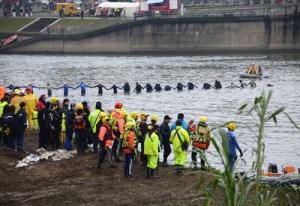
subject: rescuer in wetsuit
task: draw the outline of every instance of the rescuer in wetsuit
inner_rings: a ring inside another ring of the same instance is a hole
[[[146,88],[146,92],[152,92],[153,90],[153,89],[152,85],[147,83],[145,87]]]
[[[196,85],[191,82],[188,82],[186,86],[184,87],[188,87],[188,90],[193,90],[194,88],[198,88]]]
[[[154,88],[156,92],[158,92],[162,91],[162,88],[160,84],[155,84]]]
[[[208,83],[204,83],[202,89],[208,90],[209,89],[213,88],[213,86],[212,85]]]
[[[143,89],[141,85],[137,82],[136,81],[136,86],[134,90],[136,93],[141,93],[142,88]]]
[[[222,86],[220,81],[216,80],[215,79],[214,88],[217,89],[222,89]]]
[[[176,87],[177,91],[183,91],[184,86],[183,85],[180,81],[179,84],[178,82]]]
[[[122,88],[117,87],[114,83],[113,86],[107,90],[113,89],[113,94],[117,94],[117,90]]]
[[[167,84],[164,88],[165,91],[171,91],[172,87],[171,87],[168,85]]]
[[[123,88],[124,92],[124,94],[130,94],[130,86],[128,82],[126,82],[122,88]]]

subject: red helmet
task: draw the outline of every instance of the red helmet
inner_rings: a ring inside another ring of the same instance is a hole
[[[120,102],[116,102],[118,103],[115,103],[115,108],[122,108],[123,106],[124,105]]]
[[[32,93],[32,88],[31,87],[27,87],[25,90],[26,93],[29,94],[27,93]]]
[[[46,99],[46,95],[45,94],[41,94],[43,95],[40,95],[40,99]]]

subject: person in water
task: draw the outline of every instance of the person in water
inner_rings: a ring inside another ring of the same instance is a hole
[[[198,88],[196,85],[191,82],[188,82],[186,86],[184,86],[188,88],[188,90],[193,90],[194,88]]]
[[[242,89],[246,87],[248,85],[241,80],[239,80],[240,85],[239,88],[243,88]]]
[[[117,87],[114,83],[111,88],[110,88],[107,90],[113,89],[113,94],[117,94],[118,93],[118,89],[123,89],[119,87]]]
[[[178,82],[176,87],[177,91],[183,91],[184,86],[183,85],[181,82]]]
[[[167,84],[164,88],[165,91],[171,91],[172,87],[168,85]]]
[[[107,88],[103,85],[100,83],[99,84],[89,88],[98,88],[98,95],[101,96],[103,95],[103,88],[107,90]]]
[[[152,92],[153,90],[153,88],[151,84],[147,83],[145,87],[147,93],[148,92]]]
[[[134,92],[138,93],[137,94],[141,93],[141,90],[144,88],[140,85],[142,84],[140,84],[137,82],[136,81],[136,86],[134,90]]]
[[[162,91],[162,88],[160,84],[155,84],[154,88],[156,92],[158,92]]]
[[[131,89],[129,84],[127,81],[122,88],[123,88],[124,92],[124,94],[130,94],[130,89]]]
[[[220,81],[219,80],[215,80],[214,87],[216,89],[222,89],[222,86]]]
[[[214,88],[211,84],[207,83],[204,83],[202,89],[208,90],[209,89]]]
[[[248,86],[249,84],[251,88],[255,88],[257,86],[254,80],[253,79],[246,85]]]

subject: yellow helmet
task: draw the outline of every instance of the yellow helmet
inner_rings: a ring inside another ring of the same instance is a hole
[[[152,115],[150,119],[151,121],[155,121],[158,122],[158,117],[155,113],[154,115]]]
[[[125,127],[128,131],[128,129],[132,129],[134,127],[134,123],[130,122],[127,122],[125,125]]]
[[[142,112],[140,115],[140,119],[143,120],[144,120],[149,116],[146,112]]]
[[[206,123],[208,121],[208,117],[204,116],[200,116],[199,121],[203,123]]]
[[[57,103],[59,101],[58,97],[52,97],[51,99],[51,103]]]
[[[236,129],[236,124],[233,122],[231,122],[227,124],[227,128],[233,131]]]
[[[14,94],[19,95],[21,94],[21,90],[17,89],[15,89],[14,92]]]
[[[121,111],[121,114],[123,118],[124,118],[128,116],[128,112],[126,111]]]
[[[99,114],[100,118],[106,117],[108,115],[104,112],[100,112]]]
[[[103,124],[106,123],[107,119],[108,120],[110,119],[106,116],[105,115],[102,119],[102,122]]]
[[[133,119],[137,119],[138,117],[138,112],[133,112],[132,111],[131,116]]]
[[[82,103],[78,103],[77,105],[76,103],[76,110],[83,110],[83,108],[84,108]]]

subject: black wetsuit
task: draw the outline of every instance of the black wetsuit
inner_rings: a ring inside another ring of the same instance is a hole
[[[153,89],[152,85],[148,84],[146,84],[146,88],[145,86],[146,90],[146,92],[152,92],[153,90]]]
[[[99,84],[97,85],[98,91],[98,95],[102,96],[103,92],[103,87],[105,87],[101,84]]]
[[[188,82],[187,86],[188,88],[188,90],[192,90],[196,87],[197,89],[197,86],[191,82]]]
[[[123,87],[124,92],[125,94],[129,94],[130,92],[130,87],[129,83],[125,83]]]
[[[137,93],[141,93],[142,87],[139,83],[136,83],[136,86],[134,91]]]
[[[176,87],[177,91],[183,91],[183,87],[184,87],[182,83],[179,82]]]
[[[201,88],[206,90],[212,88],[212,87],[213,86],[208,83],[204,83],[203,86],[203,88]]]
[[[164,87],[165,92],[166,91],[170,91],[172,88],[168,85]]]
[[[162,88],[160,84],[156,84],[154,87],[155,91],[159,92],[163,89]]]
[[[220,81],[216,80],[214,85],[215,89],[222,89],[222,86]]]

